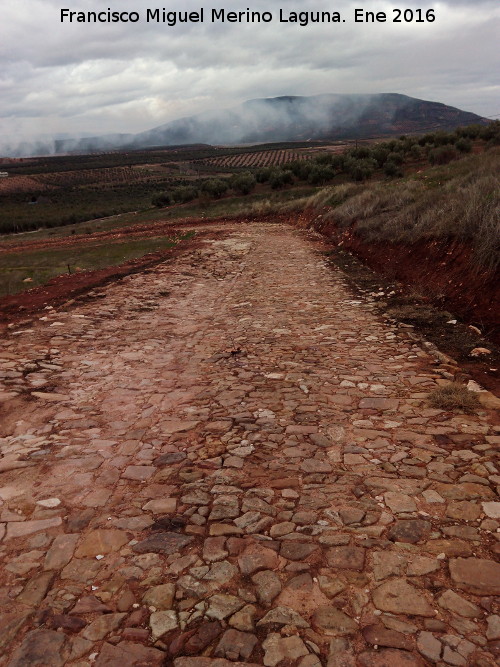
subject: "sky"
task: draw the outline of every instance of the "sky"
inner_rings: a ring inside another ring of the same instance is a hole
[[[403,0],[397,2],[350,0],[257,0],[239,1],[169,0],[155,4],[154,0],[2,0],[0,11],[0,152],[3,144],[45,136],[78,136],[141,132],[175,119],[209,110],[234,106],[248,99],[286,95],[395,92],[444,103],[488,117],[500,115],[500,48],[500,3],[496,0],[445,0],[438,2]],[[139,23],[61,23],[62,8],[72,11],[138,11]],[[198,11],[205,8],[205,22],[173,25],[146,22],[146,10],[160,8],[172,12]],[[273,19],[270,23],[212,23],[211,8],[233,11],[249,10],[272,13]],[[280,21],[280,8],[287,19],[291,12],[338,11],[345,23],[310,23],[307,27]],[[435,22],[392,23],[394,7],[420,9],[424,18],[428,9],[434,9]],[[354,8],[387,13],[386,23],[354,23]]]

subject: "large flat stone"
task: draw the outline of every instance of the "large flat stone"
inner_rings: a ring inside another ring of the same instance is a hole
[[[479,595],[500,595],[500,564],[490,560],[475,558],[459,558],[450,560],[449,567],[452,580],[458,587],[468,592]]]
[[[98,555],[103,555],[118,551],[123,546],[129,541],[127,534],[123,531],[116,529],[98,529],[87,533],[75,553],[76,558],[94,557]]]
[[[161,553],[165,555],[169,555],[182,549],[193,541],[193,537],[171,532],[159,532],[151,535],[144,540],[133,546],[132,550],[137,553]]]
[[[377,609],[397,614],[405,614],[428,617],[434,617],[435,613],[423,594],[418,590],[409,584],[402,578],[395,578],[387,581],[382,584],[372,592],[373,601]]]

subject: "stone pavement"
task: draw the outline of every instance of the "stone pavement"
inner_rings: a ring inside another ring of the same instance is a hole
[[[227,237],[89,295],[65,311],[49,308],[31,323],[12,327],[0,346],[1,451],[0,466],[0,558],[2,563],[0,609],[0,665],[11,667],[51,666],[141,667],[228,667],[236,665],[362,667],[441,665],[495,665],[500,648],[499,566],[500,472],[494,456],[500,442],[500,428],[491,411],[468,416],[428,408],[426,396],[442,378],[434,360],[402,330],[378,317],[371,303],[353,296],[340,273],[329,268],[313,237],[284,226],[255,224],[227,227]]]

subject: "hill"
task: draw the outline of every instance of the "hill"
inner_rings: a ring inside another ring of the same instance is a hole
[[[141,146],[200,143],[222,144],[253,143],[275,141],[333,140],[352,138],[364,138],[440,130],[450,130],[461,125],[488,122],[479,116],[436,102],[431,102],[397,94],[349,95],[330,94],[310,97],[290,96],[252,100],[232,109],[214,111],[180,119],[136,135],[132,145]]]
[[[12,145],[6,155],[40,155],[68,153],[82,153],[138,149],[150,147],[198,144],[224,145],[321,140],[363,139],[421,133],[439,130],[448,131],[460,126],[474,124],[487,124],[488,120],[477,115],[444,104],[391,93],[363,95],[326,94],[308,97],[288,96],[251,100],[230,109],[219,109],[175,120],[138,134],[119,134],[41,142],[34,146],[19,145],[16,149]]]

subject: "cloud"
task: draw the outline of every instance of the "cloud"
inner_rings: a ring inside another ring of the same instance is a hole
[[[500,27],[500,7],[491,0],[455,0],[437,2],[405,0],[405,7],[435,8],[435,23],[353,23],[354,7],[392,14],[393,3],[340,0],[333,5],[347,23],[298,25],[278,22],[280,7],[286,16],[290,11],[332,11],[332,3],[322,0],[262,0],[206,4],[201,0],[172,0],[166,8],[176,12],[195,11],[205,7],[205,24],[180,23],[174,27],[153,23],[60,23],[61,0],[3,0],[0,33],[0,135],[21,139],[60,132],[73,135],[139,132],[180,117],[222,107],[230,107],[247,99],[283,95],[307,95],[336,92],[347,93],[397,92],[438,101],[488,116],[499,113],[498,57],[497,38]],[[253,11],[272,11],[273,23],[261,24],[234,23],[210,24],[210,7],[239,11],[250,6]],[[67,9],[89,12],[107,10],[138,11],[144,19],[148,3],[138,0],[122,0],[115,5],[98,0],[67,0]]]

